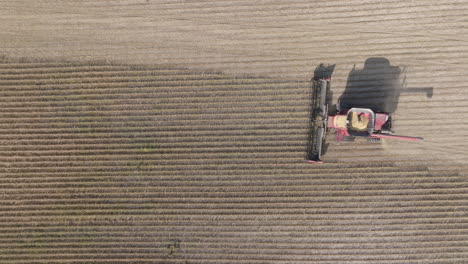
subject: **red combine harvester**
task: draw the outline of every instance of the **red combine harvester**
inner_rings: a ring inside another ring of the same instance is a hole
[[[336,141],[353,141],[357,137],[367,138],[368,142],[377,143],[383,138],[416,141],[423,141],[422,137],[413,137],[393,135],[392,126],[392,120],[391,113],[376,113],[370,109],[366,108],[337,109],[335,113],[329,115],[329,108],[326,102],[327,92],[330,85],[330,79],[313,79],[313,93],[312,97],[313,105],[311,131],[310,147],[308,155],[308,162],[313,163],[321,163],[322,146],[324,142],[327,132],[334,130],[336,133]]]

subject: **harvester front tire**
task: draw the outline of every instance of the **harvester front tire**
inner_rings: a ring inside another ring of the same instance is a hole
[[[375,144],[381,143],[381,139],[379,138],[367,138],[367,142]]]
[[[348,136],[343,136],[342,141],[343,142],[354,142],[355,138],[356,137]]]

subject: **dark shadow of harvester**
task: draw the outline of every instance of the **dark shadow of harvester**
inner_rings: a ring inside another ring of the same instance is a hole
[[[332,101],[333,95],[330,89],[330,80],[335,67],[335,65],[331,65],[325,66],[324,64],[320,64],[315,70],[311,82],[311,93],[310,98],[311,104],[309,126],[308,141],[306,153],[306,160],[320,160],[320,155],[325,153],[328,147],[328,145],[323,139],[326,132],[321,123],[324,121],[321,119],[331,111],[336,111],[336,109],[328,109],[328,106],[332,105]]]
[[[398,66],[392,66],[388,59],[381,57],[371,57],[365,61],[363,69],[357,69],[354,67],[349,73],[346,87],[344,92],[340,97],[337,106],[340,109],[350,109],[355,107],[360,108],[369,108],[375,112],[386,113],[393,113],[397,110],[400,94],[405,93],[415,93],[424,92],[429,99],[433,94],[433,87],[419,87],[409,88],[405,86],[406,78],[400,75],[405,75],[406,69]]]
[[[338,105],[339,109],[350,109],[355,107],[360,108],[368,108],[376,112],[382,112],[393,113],[397,109],[401,88],[400,75],[401,71],[400,67],[391,65],[388,59],[380,57],[375,57],[366,59],[363,70],[354,68],[350,71],[344,93],[339,98]]]
[[[403,93],[426,93],[426,97],[428,98],[432,98],[433,94],[433,87],[407,87],[406,78],[407,67],[403,67],[402,70],[401,76],[402,82],[402,88],[400,92]]]

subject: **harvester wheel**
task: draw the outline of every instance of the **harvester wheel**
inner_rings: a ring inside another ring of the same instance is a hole
[[[381,139],[379,138],[367,138],[367,142],[376,144],[381,142]]]

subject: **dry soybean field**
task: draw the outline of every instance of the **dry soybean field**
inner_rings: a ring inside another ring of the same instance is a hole
[[[0,264],[53,263],[150,263],[193,264],[218,263],[423,264],[468,263],[468,63],[468,0],[417,1],[347,0],[322,1],[290,0],[245,1],[119,0],[100,1],[18,0],[0,1]],[[334,67],[328,99],[333,102],[347,98],[367,100],[390,93],[396,134],[425,137],[424,142],[409,142],[386,139],[378,145],[359,139],[354,142],[335,142],[333,133],[328,136],[323,165],[305,163],[310,136],[311,102],[313,72],[321,63]]]

